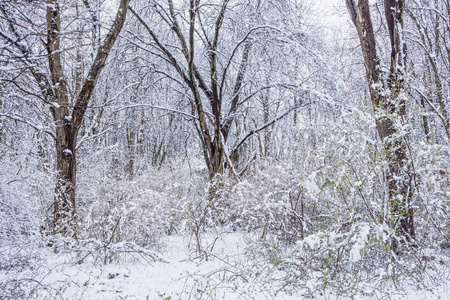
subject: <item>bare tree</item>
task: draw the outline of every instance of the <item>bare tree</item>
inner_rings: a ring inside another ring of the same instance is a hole
[[[286,115],[298,106],[288,107],[285,112],[261,125],[244,133],[242,139],[237,139],[233,147],[228,147],[230,134],[234,122],[242,113],[241,109],[247,101],[261,92],[271,88],[280,88],[280,86],[272,84],[267,87],[258,86],[257,91],[245,97],[243,93],[254,46],[258,34],[269,36],[279,30],[273,26],[252,21],[250,16],[247,24],[233,27],[237,20],[230,19],[228,15],[232,13],[235,6],[246,7],[244,3],[227,0],[212,3],[192,0],[175,3],[171,0],[166,2],[154,2],[150,11],[160,22],[156,24],[150,23],[143,12],[138,12],[131,7],[130,10],[151,37],[151,41],[144,44],[141,38],[136,44],[170,65],[176,73],[170,76],[176,83],[187,87],[188,98],[191,104],[191,114],[195,116],[195,125],[202,144],[203,152],[211,179],[224,171],[224,165],[230,166],[236,177],[240,172],[233,167],[234,158],[237,158],[239,149],[248,138],[268,127],[281,117]],[[258,7],[248,15],[258,15]],[[287,84],[283,87],[296,88]],[[164,32],[165,36],[161,36],[160,30]],[[251,10],[256,8],[244,8]]]
[[[406,12],[413,24],[413,29],[410,34],[404,36],[410,42],[416,51],[410,56],[412,61],[423,61],[423,69],[419,66],[413,65],[417,83],[411,89],[412,94],[416,95],[424,109],[428,110],[439,119],[443,127],[447,140],[450,140],[450,120],[448,103],[445,99],[445,91],[449,89],[450,64],[449,66],[450,54],[449,40],[450,30],[450,26],[448,22],[450,11],[450,2],[447,0],[437,0],[431,1],[413,0]],[[429,139],[430,133],[428,117],[424,115],[423,118],[424,131]]]
[[[409,241],[415,237],[414,224],[414,212],[410,202],[413,194],[411,169],[408,163],[406,137],[397,126],[396,121],[402,122],[406,113],[405,106],[404,83],[406,56],[406,46],[402,38],[403,30],[403,18],[405,6],[405,1],[399,0],[384,0],[384,7],[386,22],[389,34],[391,54],[390,59],[390,67],[388,77],[384,80],[380,62],[380,58],[377,53],[377,47],[368,0],[345,0],[352,21],[357,30],[362,50],[366,72],[367,81],[374,110],[377,131],[383,143],[384,150],[388,164],[388,169],[386,175],[388,194],[390,205],[392,226],[398,235]],[[398,252],[398,244],[397,239],[393,238],[391,246],[394,251]]]
[[[0,32],[0,37],[12,46],[10,51],[14,53],[12,49],[21,54],[17,58],[31,74],[40,90],[40,97],[45,103],[49,104],[55,128],[56,158],[57,174],[54,203],[54,232],[72,236],[76,235],[76,205],[75,198],[76,176],[76,156],[77,138],[91,97],[107,58],[124,24],[130,0],[121,0],[113,23],[104,39],[99,46],[94,59],[80,88],[71,100],[67,78],[64,72],[64,50],[61,45],[61,41],[64,37],[61,25],[61,10],[59,0],[48,0],[46,4],[46,21],[45,32],[40,33],[47,39],[42,41],[46,50],[48,69],[40,66],[32,47],[27,44],[27,34],[23,32],[23,25],[18,23],[15,17],[14,4],[1,2],[0,7],[4,19],[8,25],[8,31]]]

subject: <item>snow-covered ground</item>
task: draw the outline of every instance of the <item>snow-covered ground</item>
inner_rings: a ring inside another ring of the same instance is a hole
[[[289,295],[285,294],[277,283],[254,280],[236,272],[236,265],[244,266],[249,263],[245,250],[252,235],[232,232],[214,236],[206,236],[204,242],[209,245],[209,255],[196,256],[192,242],[186,236],[174,235],[165,237],[161,242],[159,261],[149,262],[147,257],[142,254],[121,253],[118,262],[104,264],[100,253],[86,257],[86,259],[80,260],[84,256],[67,251],[56,253],[49,247],[32,250],[27,255],[27,262],[18,269],[3,266],[0,270],[0,287],[9,282],[9,291],[0,291],[0,299],[9,299],[8,294],[14,299],[28,298],[47,299],[208,299],[303,299],[302,291]],[[434,283],[429,291],[418,291],[414,288],[402,287],[402,293],[394,286],[380,294],[372,293],[367,296],[356,296],[355,299],[450,299],[450,274],[439,283]],[[4,247],[1,250],[2,257],[15,254],[12,248]],[[316,295],[316,299],[344,299],[333,295]],[[10,290],[15,285],[15,295]],[[20,249],[25,254],[28,249]]]
[[[243,255],[246,242],[243,236],[238,234],[222,235],[215,243],[214,247],[207,260],[205,256],[196,257],[195,251],[188,248],[189,241],[183,236],[167,236],[163,242],[163,261],[150,262],[132,256],[124,263],[117,264],[113,263],[105,265],[101,264],[94,267],[90,261],[79,265],[69,265],[62,263],[56,266],[52,275],[48,277],[48,282],[56,281],[60,278],[68,278],[72,284],[64,292],[64,296],[71,299],[189,299],[189,295],[200,293],[200,287],[195,285],[197,278],[225,267]],[[226,299],[236,299],[227,291]],[[191,289],[196,289],[194,293]]]

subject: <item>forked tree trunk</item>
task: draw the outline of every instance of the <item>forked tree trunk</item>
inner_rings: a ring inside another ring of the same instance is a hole
[[[406,48],[401,38],[403,23],[404,0],[385,0],[385,15],[391,43],[391,67],[388,82],[383,82],[380,71],[380,59],[377,55],[375,38],[368,0],[346,0],[347,7],[351,18],[357,30],[361,45],[372,103],[374,108],[377,131],[383,143],[385,158],[388,162],[388,169],[386,175],[391,218],[391,227],[396,230],[397,236],[409,241],[415,237],[414,224],[414,214],[411,202],[413,192],[412,187],[412,173],[407,159],[407,152],[406,137],[400,135],[394,124],[395,119],[400,120],[406,115],[404,99],[401,95],[404,88],[403,78],[404,74],[406,57]],[[392,251],[398,252],[398,243],[396,237],[391,242]],[[390,96],[386,96],[386,90],[390,90]]]
[[[53,232],[69,236],[76,236],[76,209],[75,205],[76,171],[76,147],[78,133],[83,121],[86,110],[100,74],[107,58],[124,24],[130,0],[121,0],[113,23],[102,44],[99,48],[85,80],[81,85],[76,87],[73,103],[69,101],[70,95],[63,69],[62,49],[60,43],[61,38],[60,1],[56,0],[46,0],[46,21],[47,29],[46,36],[47,40],[45,44],[48,58],[48,72],[44,72],[43,68],[30,47],[23,41],[24,37],[22,33],[23,29],[16,20],[10,6],[15,5],[4,1],[0,1],[0,11],[8,25],[13,37],[0,31],[0,36],[16,49],[21,55],[20,60],[33,76],[45,102],[52,104],[50,108],[55,126],[56,154],[57,158],[56,165],[57,174],[54,201],[54,207]],[[77,83],[81,82],[80,78],[76,76]],[[80,71],[76,70],[77,75],[81,75]]]
[[[206,34],[205,25],[199,24],[205,37],[200,44],[196,42],[200,32],[196,26],[197,20],[200,24],[202,14],[198,12],[203,6],[200,0],[189,0],[189,18],[185,18],[186,28],[177,21],[182,17],[175,8],[173,0],[167,0],[168,7],[165,15],[161,17],[175,35],[178,43],[177,47],[169,47],[159,39],[156,33],[134,9],[130,8],[130,11],[144,27],[151,37],[156,46],[179,75],[181,79],[189,88],[191,95],[192,112],[196,117],[195,127],[202,143],[203,153],[209,173],[209,178],[212,179],[223,174],[225,167],[225,160],[237,179],[238,175],[231,164],[239,155],[238,150],[248,138],[287,115],[287,112],[276,118],[267,125],[250,131],[238,142],[236,147],[227,155],[227,141],[232,123],[236,119],[239,108],[243,103],[240,98],[241,91],[243,87],[252,48],[251,34],[256,28],[249,31],[241,42],[236,45],[227,63],[218,68],[218,54],[222,52],[218,50],[221,39],[220,34],[230,0],[220,0],[221,4],[217,6],[218,11],[211,35]],[[230,98],[230,106],[227,114],[222,115],[228,81],[230,76],[231,62],[242,46],[242,55],[233,86],[233,93]],[[209,63],[209,83],[203,76],[196,64],[195,48],[199,45],[205,45]],[[183,61],[178,59],[175,50],[179,48],[184,56]],[[207,109],[206,103],[210,104]],[[294,109],[290,108],[288,113]]]
[[[192,93],[193,105],[193,112],[197,115],[196,128],[202,143],[203,151],[210,179],[223,174],[225,162],[225,148],[230,128],[239,104],[239,95],[246,72],[251,47],[251,43],[245,42],[240,67],[234,85],[234,92],[232,96],[230,109],[226,118],[222,119],[222,108],[224,89],[223,81],[226,77],[226,70],[221,75],[217,69],[217,49],[220,40],[219,34],[230,0],[223,0],[215,23],[213,37],[208,43],[210,69],[208,74],[211,78],[209,86],[200,73],[195,63],[195,46],[196,31],[195,24],[199,14],[200,0],[189,0],[188,36],[183,33],[183,28],[178,21],[179,16],[174,7],[173,0],[168,0],[168,12],[170,16],[171,26],[177,37],[187,65],[183,68],[183,62],[177,60],[176,56],[159,39],[152,29],[136,11],[131,8],[129,9],[148,32],[157,46],[164,54],[170,63],[175,69]],[[201,91],[209,104],[211,113],[206,110],[204,102],[200,96]],[[220,79],[222,75],[222,84]]]
[[[121,0],[114,22],[100,47],[80,90],[77,94],[73,107],[69,101],[69,92],[63,71],[60,44],[61,25],[59,4],[57,0],[47,0],[47,47],[49,67],[51,75],[51,84],[47,81],[43,89],[42,87],[45,77],[33,70],[32,71],[43,91],[44,96],[51,98],[49,102],[58,103],[51,108],[56,128],[56,136],[57,173],[54,203],[54,233],[59,233],[68,236],[76,236],[76,200],[75,196],[76,180],[76,147],[78,133],[83,121],[85,113],[100,74],[105,64],[107,58],[123,26],[130,0]]]

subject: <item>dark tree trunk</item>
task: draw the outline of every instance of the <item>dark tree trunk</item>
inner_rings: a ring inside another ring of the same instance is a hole
[[[121,0],[114,22],[98,51],[85,80],[75,100],[72,111],[68,108],[73,106],[69,102],[69,93],[63,70],[62,63],[60,41],[61,26],[59,5],[57,0],[47,0],[47,47],[49,66],[51,77],[51,86],[43,90],[44,96],[51,97],[51,101],[58,104],[51,108],[56,128],[56,135],[57,175],[54,202],[54,233],[58,233],[68,236],[76,236],[76,200],[75,196],[76,182],[76,146],[78,133],[83,121],[86,110],[100,74],[105,64],[107,57],[111,50],[125,21],[129,0]],[[36,79],[41,86],[41,81],[38,75]]]
[[[209,178],[212,179],[216,176],[219,175],[223,174],[224,168],[224,150],[223,145],[220,141],[213,143],[213,151],[212,155],[209,160],[209,167],[208,165],[209,173]]]
[[[59,4],[55,1],[49,0],[47,8],[47,47],[49,67],[51,74],[51,78],[54,101],[58,103],[57,107],[53,109],[53,113],[56,129],[55,135],[56,139],[57,172],[54,205],[54,232],[66,235],[74,235],[76,230],[75,227],[75,199],[76,169],[73,128],[69,112],[69,95],[67,85],[63,73],[60,45],[60,15]]]
[[[382,141],[388,165],[388,169],[386,175],[391,215],[391,226],[396,230],[397,236],[403,237],[407,242],[415,237],[414,224],[414,212],[411,206],[412,188],[412,173],[408,162],[407,153],[406,137],[399,137],[394,124],[394,118],[402,119],[405,115],[405,100],[399,96],[404,88],[403,76],[405,68],[406,48],[401,39],[403,22],[404,0],[385,0],[385,14],[391,42],[391,67],[388,82],[384,83],[381,78],[379,58],[376,52],[376,43],[368,0],[346,0],[347,7],[351,18],[357,30],[361,45],[372,103],[374,108],[377,131]],[[398,251],[398,241],[393,238],[391,245],[394,252]],[[390,90],[390,97],[381,92],[384,88]]]
[[[72,236],[75,235],[76,229],[76,203],[75,198],[76,176],[76,159],[74,146],[76,142],[76,138],[73,136],[70,124],[60,124],[64,122],[58,121],[56,133],[57,173],[54,206],[54,232]]]

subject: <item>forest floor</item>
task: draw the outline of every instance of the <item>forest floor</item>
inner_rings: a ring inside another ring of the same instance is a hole
[[[267,282],[250,279],[234,271],[237,265],[244,266],[249,263],[246,248],[252,239],[258,239],[255,235],[232,232],[218,235],[204,236],[204,242],[210,245],[208,255],[197,256],[193,242],[185,236],[177,235],[166,236],[159,243],[159,261],[149,261],[149,256],[125,251],[116,256],[116,261],[105,264],[101,251],[95,254],[88,252],[87,256],[73,252],[63,251],[56,253],[50,247],[42,248],[16,248],[0,247],[2,256],[19,257],[15,251],[26,253],[27,261],[17,261],[20,267],[9,268],[4,265],[0,270],[0,284],[9,283],[10,292],[0,291],[0,299],[19,299],[23,298],[40,299],[161,299],[167,300],[184,299],[304,299],[302,290],[289,295],[284,292],[283,286],[276,282]],[[372,292],[365,295],[356,295],[354,299],[450,299],[450,274],[438,284],[427,283],[428,290],[418,290],[412,286],[386,288],[383,292]],[[347,299],[333,294],[324,293],[313,298],[319,299]]]

